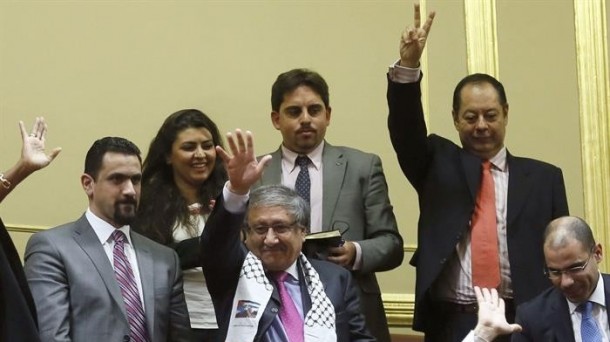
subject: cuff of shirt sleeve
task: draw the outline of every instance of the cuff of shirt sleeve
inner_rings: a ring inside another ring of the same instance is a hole
[[[388,72],[389,78],[392,82],[399,83],[413,83],[418,81],[420,77],[421,72],[421,68],[412,68],[404,67],[399,65],[400,59],[393,64],[389,66],[389,70]]]
[[[236,194],[232,192],[228,189],[228,182],[226,182],[223,188],[223,196],[225,209],[229,212],[233,214],[240,214],[245,212],[247,204],[249,197],[249,191],[247,194],[243,195]]]
[[[362,257],[361,246],[356,242],[352,242],[354,245],[356,249],[356,254],[353,266],[352,265],[352,270],[357,271],[355,270],[360,270],[362,267]]]

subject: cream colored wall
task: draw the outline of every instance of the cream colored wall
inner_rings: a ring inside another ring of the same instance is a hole
[[[332,144],[348,145],[381,155],[400,228],[409,251],[416,245],[417,197],[400,171],[389,141],[386,125],[385,74],[388,65],[397,58],[398,37],[405,24],[412,21],[412,1],[263,1],[52,1],[0,2],[0,169],[5,169],[18,158],[19,140],[17,121],[24,118],[29,125],[35,115],[45,115],[51,127],[47,142],[64,150],[51,167],[33,176],[1,204],[0,215],[8,226],[49,227],[77,218],[87,206],[79,181],[85,153],[94,139],[107,135],[127,136],[146,152],[149,141],[167,115],[181,108],[196,107],[212,116],[224,132],[238,127],[254,131],[259,152],[270,151],[279,146],[280,136],[269,123],[271,84],[279,73],[295,67],[309,67],[323,74],[330,86],[333,115],[327,137]],[[572,1],[497,1],[499,65],[500,77],[507,89],[511,110],[506,144],[512,153],[546,160],[563,168],[572,214],[583,215],[578,97],[576,77],[573,8]],[[451,96],[454,85],[467,73],[463,1],[428,0],[426,6],[439,12],[429,41],[428,64],[430,131],[458,140],[450,118]],[[402,267],[379,275],[384,294],[412,294],[414,290],[414,269],[408,265],[409,252]],[[29,234],[13,233],[22,247]]]

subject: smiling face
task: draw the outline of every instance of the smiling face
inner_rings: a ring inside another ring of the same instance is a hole
[[[574,238],[570,238],[567,243],[559,247],[546,244],[544,246],[544,252],[547,268],[551,270],[567,270],[572,268],[585,266],[583,269],[576,272],[562,272],[560,276],[551,278],[551,283],[565,295],[567,299],[574,303],[580,303],[588,299],[597,286],[599,274],[598,265],[602,258],[602,252],[601,245],[597,245],[591,250],[583,246],[583,244]]]
[[[464,85],[460,93],[460,105],[458,111],[453,113],[454,125],[459,134],[462,145],[464,149],[478,156],[483,159],[489,159],[496,155],[504,145],[505,132],[508,121],[508,105],[502,106],[499,100],[498,94],[495,88],[489,83],[472,83]]]
[[[167,163],[171,165],[173,172],[174,181],[178,188],[184,192],[183,189],[197,189],[207,180],[214,169],[216,161],[216,152],[213,140],[212,135],[206,128],[197,128],[191,127],[183,130],[178,133],[172,145],[170,154],[167,158]]]
[[[326,107],[321,97],[310,87],[303,85],[296,88],[294,91],[284,94],[284,99],[280,106],[279,111],[273,111],[271,114],[272,123],[276,129],[281,131],[284,146],[295,153],[306,154],[315,149],[324,140],[326,129],[330,123],[331,107]]]
[[[273,207],[261,207],[251,208],[248,213],[247,220],[249,229],[246,240],[246,244],[250,251],[256,256],[261,259],[263,266],[270,271],[283,271],[293,264],[300,254],[305,237],[305,228],[296,225],[294,219],[285,208],[275,206]]]
[[[89,206],[91,211],[97,216],[115,227],[120,227],[131,223],[135,217],[140,195],[141,180],[142,176],[141,171],[141,165],[138,156],[112,152],[106,152],[103,157],[101,166],[96,178],[86,173],[81,176],[81,182],[84,189],[89,198]]]

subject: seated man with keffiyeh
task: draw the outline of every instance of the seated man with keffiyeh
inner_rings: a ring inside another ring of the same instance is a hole
[[[227,134],[232,156],[218,146],[216,150],[225,163],[229,179],[217,201],[201,237],[202,265],[215,308],[220,331],[219,340],[234,342],[264,341],[270,342],[345,341],[375,341],[366,329],[363,316],[359,311],[358,293],[349,271],[330,262],[307,259],[301,252],[310,217],[308,204],[292,190],[281,185],[263,186],[250,193],[249,189],[260,177],[271,156],[266,156],[257,161],[254,154],[252,134],[236,130],[235,134]],[[240,240],[240,230],[245,226],[245,244]]]

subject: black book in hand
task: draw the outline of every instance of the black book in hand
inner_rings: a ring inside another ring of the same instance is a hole
[[[339,230],[331,230],[329,231],[324,231],[315,233],[307,234],[303,245],[303,252],[307,257],[325,260],[328,255],[328,249],[332,247],[338,247],[343,245],[344,241]]]

